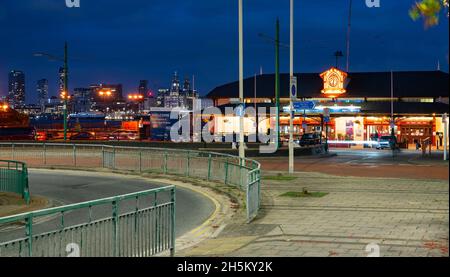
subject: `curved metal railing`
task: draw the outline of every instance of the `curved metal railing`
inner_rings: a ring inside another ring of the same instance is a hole
[[[8,192],[21,194],[27,205],[30,203],[30,196],[28,184],[28,174],[27,165],[23,162],[16,161],[10,160],[0,160],[0,192]]]
[[[147,172],[198,178],[210,181],[216,181],[241,189],[246,195],[246,201],[247,221],[251,221],[257,216],[260,206],[260,181],[261,167],[258,162],[250,159],[242,159],[238,157],[226,154],[188,150],[154,148],[80,144],[12,143],[0,143],[0,158],[19,160],[27,163],[29,167],[45,167],[52,166],[74,168],[106,168],[114,170],[122,170],[143,173]]]

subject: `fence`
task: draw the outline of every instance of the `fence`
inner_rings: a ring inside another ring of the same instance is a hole
[[[85,168],[106,168],[114,170],[123,170],[144,173],[156,173],[197,178],[212,181],[218,181],[230,186],[236,187],[246,193],[246,200],[247,218],[249,222],[256,217],[260,207],[260,164],[253,160],[240,158],[235,156],[217,153],[185,150],[136,147],[124,147],[100,145],[27,143],[0,143],[0,158],[19,160],[27,163],[29,167],[45,167],[49,166]]]
[[[9,192],[16,193],[22,195],[23,199],[25,200],[26,204],[30,204],[30,196],[28,184],[28,172],[26,164],[21,162],[6,160],[0,160],[0,191],[5,192]]]
[[[0,218],[0,227],[18,229],[6,233],[12,238],[9,242],[0,243],[0,257],[63,257],[67,256],[84,257],[147,257],[169,250],[172,257],[175,252],[175,186],[162,188],[81,203],[12,216]],[[38,224],[46,220],[45,224]]]

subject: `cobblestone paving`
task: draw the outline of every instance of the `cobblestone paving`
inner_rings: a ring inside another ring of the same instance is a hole
[[[378,245],[380,255],[386,257],[409,257],[448,256],[449,208],[449,184],[447,180],[415,180],[380,178],[339,177],[315,173],[297,173],[298,179],[293,181],[262,181],[263,205],[261,215],[251,224],[243,225],[238,222],[226,227],[219,237],[204,242],[191,251],[180,254],[190,256],[231,256],[244,257],[251,256],[268,257],[281,256],[308,257],[364,257],[369,255],[371,249],[366,249],[370,243]],[[305,187],[311,192],[324,192],[329,194],[321,198],[287,198],[279,195],[291,191],[301,191]]]

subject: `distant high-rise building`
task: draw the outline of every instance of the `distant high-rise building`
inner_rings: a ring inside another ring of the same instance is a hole
[[[90,88],[75,88],[74,90],[73,103],[73,112],[78,113],[83,113],[90,112],[92,109],[93,102],[92,95],[92,89]]]
[[[139,85],[138,92],[140,94],[144,96],[145,97],[149,96],[148,95],[148,81],[146,80],[141,80]]]
[[[25,75],[22,71],[14,70],[9,73],[9,78],[8,95],[9,103],[13,108],[17,108],[21,107],[25,105]]]
[[[59,94],[61,95],[62,91],[63,93],[65,89],[65,69],[62,67],[60,67],[59,72],[59,79],[58,83],[59,89]],[[67,94],[69,94],[68,91]]]
[[[191,90],[190,80],[186,77],[183,85],[183,92],[186,94],[190,92]]]
[[[45,109],[45,105],[48,100],[48,80],[46,79],[42,79],[37,81],[37,93],[38,101],[37,103],[40,108],[41,106],[41,111],[44,111]]]
[[[123,88],[121,84],[114,85],[102,84],[90,85],[91,90],[91,94],[92,104],[95,109],[100,111],[117,110],[121,108],[125,105],[122,92]]]
[[[170,90],[168,89],[159,89],[158,92],[156,99],[156,106],[159,107],[165,107],[165,98],[169,96]]]

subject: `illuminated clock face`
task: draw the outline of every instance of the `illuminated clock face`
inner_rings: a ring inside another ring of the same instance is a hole
[[[329,85],[332,87],[337,87],[339,83],[339,78],[336,74],[332,74],[331,76],[330,74],[329,81]]]

